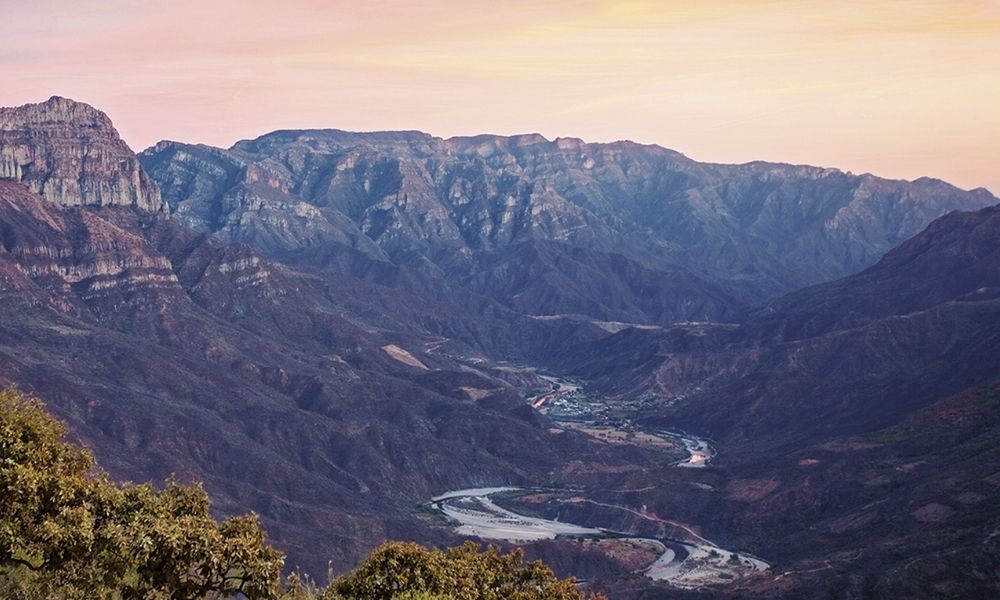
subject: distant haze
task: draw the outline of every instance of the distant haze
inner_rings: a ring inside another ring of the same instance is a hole
[[[573,136],[592,141],[627,139],[666,146],[705,161],[742,162],[758,159],[813,164],[900,178],[939,177],[966,188],[984,186],[1000,194],[1000,2],[993,0],[740,0],[487,2],[483,0],[274,1],[40,0],[4,4],[5,31],[0,41],[0,105],[23,104],[61,95],[90,103],[110,114],[125,139],[138,150],[164,138],[223,146],[279,128],[332,127],[351,130],[417,129],[441,136],[493,133],[539,132],[548,137]]]

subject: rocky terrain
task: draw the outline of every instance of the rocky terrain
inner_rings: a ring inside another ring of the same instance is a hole
[[[979,211],[946,215],[862,273],[795,292],[758,309],[740,325],[683,325],[662,329],[628,329],[578,348],[565,358],[565,368],[600,377],[608,394],[618,395],[639,391],[655,395],[649,418],[671,422],[757,452],[828,436],[847,434],[885,426],[941,398],[973,386],[991,383],[1000,366],[997,360],[1000,324],[1000,261],[1000,208],[990,207]]]
[[[601,320],[646,323],[732,320],[743,309],[792,290],[857,272],[946,212],[980,208],[998,201],[984,189],[966,193],[938,180],[923,179],[910,183],[811,167],[776,164],[717,165],[696,162],[668,149],[631,143],[589,144],[568,137],[551,141],[537,135],[440,139],[418,132],[352,133],[333,130],[279,131],[223,149],[164,141],[139,155],[181,223],[225,240],[249,243],[270,256],[297,261],[319,250],[326,256],[347,254],[377,262],[397,265],[534,315],[578,314]]]
[[[134,154],[119,136],[108,116],[86,104],[55,96],[45,102],[10,108],[0,108],[0,176],[22,181],[31,189],[52,202],[65,206],[89,205],[104,206],[131,206],[150,211],[165,210],[159,190],[142,169]]]
[[[989,597],[997,592],[1000,471],[996,376],[1000,369],[1000,208],[986,191],[963,192],[939,181],[895,182],[819,168],[769,164],[709,165],[657,147],[523,136],[438,139],[419,133],[276,132],[225,150],[165,141],[135,158],[102,112],[55,97],[46,103],[0,111],[0,380],[39,395],[117,478],[143,480],[177,476],[203,480],[221,515],[255,509],[288,561],[322,577],[328,561],[340,572],[385,538],[453,544],[459,535],[420,506],[445,490],[508,485],[555,491],[524,496],[516,512],[660,541],[678,533],[765,560],[772,568],[732,582],[683,591],[634,572],[651,551],[614,540],[544,540],[527,545],[528,552],[618,598],[717,597]],[[682,430],[711,441],[711,465],[680,469],[670,439],[635,432]],[[566,420],[583,397],[595,422],[575,428],[544,416],[528,400],[558,396]]]
[[[592,496],[606,505],[646,506],[648,513],[701,524],[705,536],[763,555],[775,563],[775,576],[731,593],[740,597],[989,597],[997,590],[998,484],[997,380],[1000,321],[995,283],[1000,280],[1000,209],[945,215],[861,274],[796,292],[757,311],[740,326],[680,326],[667,330],[629,329],[599,341],[567,361],[602,378],[605,396],[628,402],[641,392],[651,396],[633,416],[649,425],[669,425],[709,435],[720,452],[710,469],[680,478],[674,470],[631,473],[616,479],[613,489],[630,491]],[[671,597],[638,583],[621,582],[610,588],[629,597]],[[590,511],[560,512],[560,517],[578,523],[607,522],[608,516]]]
[[[2,298],[0,365],[3,380],[43,397],[118,477],[140,480],[177,476],[204,480],[223,513],[253,509],[262,514],[272,534],[291,555],[293,563],[323,574],[328,557],[343,569],[384,538],[443,539],[409,513],[414,503],[438,490],[472,481],[524,481],[543,476],[563,452],[604,453],[581,436],[554,436],[521,402],[513,384],[533,386],[534,377],[470,368],[445,356],[421,352],[430,339],[381,319],[381,310],[394,310],[401,320],[420,309],[368,307],[369,315],[353,311],[351,305],[372,292],[362,281],[354,291],[346,281],[333,290],[325,282],[266,261],[246,247],[227,247],[183,229],[164,216],[121,208],[60,208],[10,181],[0,183],[0,294]]]

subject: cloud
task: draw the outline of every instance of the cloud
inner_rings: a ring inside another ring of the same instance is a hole
[[[444,0],[356,2],[305,0],[291,2],[144,0],[42,0],[7,6],[6,21],[14,23],[0,40],[0,65],[6,76],[0,104],[18,104],[60,94],[88,101],[109,112],[131,144],[141,147],[166,137],[223,145],[279,127],[332,126],[351,129],[421,128],[440,135],[538,130],[551,136],[570,135],[599,140],[630,138],[669,145],[701,159],[735,161],[760,158],[824,164],[897,176],[933,175],[1000,190],[1000,180],[983,157],[1000,155],[1000,122],[990,100],[1000,92],[1000,5],[993,1],[871,0],[730,0],[493,2]]]

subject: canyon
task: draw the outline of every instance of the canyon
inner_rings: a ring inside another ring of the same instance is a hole
[[[39,396],[116,478],[203,480],[220,516],[254,509],[290,565],[311,573],[342,572],[384,539],[408,539],[431,545],[460,543],[463,533],[424,504],[452,489],[522,488],[495,505],[512,514],[665,543],[700,538],[736,556],[760,557],[770,568],[683,585],[643,575],[637,565],[655,546],[559,536],[522,543],[528,553],[613,598],[863,596],[876,593],[919,598],[945,594],[987,597],[998,590],[1000,450],[996,378],[1000,353],[1000,201],[985,190],[963,191],[937,180],[894,181],[815,167],[775,164],[713,165],[655,146],[522,136],[441,139],[418,132],[279,131],[223,149],[166,141],[135,156],[101,111],[67,99],[0,111],[0,380]]]

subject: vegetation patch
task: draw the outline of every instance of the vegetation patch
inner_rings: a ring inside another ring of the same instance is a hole
[[[97,465],[89,452],[65,441],[66,427],[46,413],[41,402],[10,389],[0,392],[0,597],[11,600],[156,599],[185,600],[244,597],[253,600],[430,600],[446,598],[460,600],[583,600],[572,580],[560,580],[541,562],[526,563],[519,551],[504,555],[492,546],[483,552],[473,542],[447,551],[425,549],[415,544],[392,542],[377,548],[357,569],[334,580],[328,588],[320,589],[308,577],[296,573],[282,579],[283,555],[268,544],[256,514],[236,516],[219,523],[210,516],[210,499],[199,484],[184,484],[171,480],[159,489],[147,484],[115,484]]]

